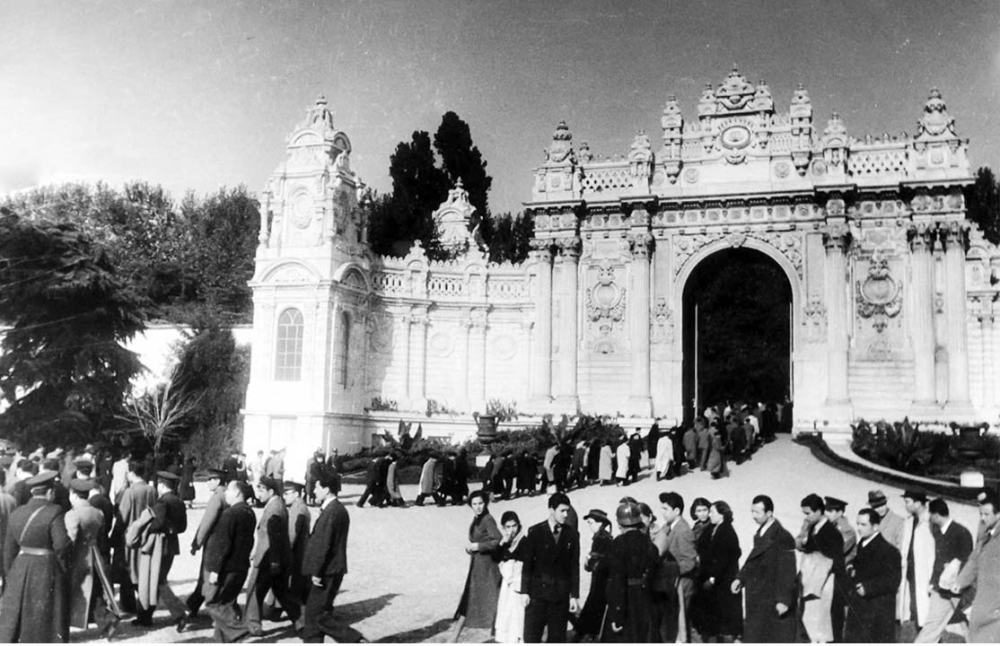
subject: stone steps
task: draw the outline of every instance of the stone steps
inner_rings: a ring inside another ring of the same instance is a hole
[[[912,361],[902,361],[895,363],[853,361],[848,365],[849,391],[855,418],[889,417],[897,415],[901,419],[912,404],[914,388],[914,365]]]

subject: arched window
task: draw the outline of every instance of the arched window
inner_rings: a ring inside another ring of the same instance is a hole
[[[279,315],[277,330],[277,343],[275,357],[275,379],[279,381],[301,381],[304,324],[301,312],[296,309],[287,309]]]
[[[350,334],[350,316],[348,312],[342,311],[339,317],[339,342],[337,345],[337,351],[335,367],[337,384],[346,387],[349,362]]]

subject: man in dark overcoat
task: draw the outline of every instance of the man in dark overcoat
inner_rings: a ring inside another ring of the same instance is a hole
[[[11,512],[3,552],[4,565],[7,575],[5,592],[0,601],[0,643],[36,642],[68,642],[70,613],[68,570],[72,544],[66,530],[63,509],[52,502],[56,473],[50,471],[41,473],[27,480],[25,485],[31,497],[25,504]]]
[[[754,545],[732,586],[733,593],[738,594],[742,589],[745,594],[745,613],[743,641],[755,643],[791,643],[795,641],[796,618],[794,610],[797,591],[795,544],[793,537],[774,517],[774,505],[771,497],[759,495],[754,498],[751,509],[751,515],[758,528],[754,536]]]
[[[578,610],[580,542],[578,532],[567,523],[571,507],[569,499],[565,494],[557,493],[550,496],[548,503],[549,519],[530,527],[524,542],[524,559],[519,593],[529,595],[529,602],[525,610],[524,643],[539,643],[543,632],[547,627],[549,644],[566,642],[567,624],[570,614]]]
[[[299,619],[300,607],[288,594],[288,570],[291,560],[288,530],[288,512],[284,502],[279,496],[280,489],[278,484],[273,478],[262,476],[257,486],[257,500],[264,504],[263,512],[257,525],[256,542],[252,560],[253,567],[247,590],[246,610],[244,617],[249,635],[257,637],[262,635],[261,623],[262,609],[266,596],[271,592],[294,623]]]
[[[288,532],[291,555],[291,564],[288,570],[289,576],[288,591],[295,599],[300,608],[304,606],[311,584],[309,577],[302,574],[302,567],[312,519],[310,510],[303,499],[303,484],[286,480],[283,485],[283,497],[288,513]]]
[[[311,578],[311,588],[308,594],[304,616],[304,624],[301,637],[305,643],[323,643],[325,634],[339,641],[359,641],[354,637],[345,637],[348,633],[346,627],[336,624],[333,617],[333,605],[347,570],[347,543],[350,524],[349,514],[338,498],[340,487],[340,478],[333,474],[326,474],[315,484],[316,496],[321,503],[321,512],[309,538],[303,560],[302,573]]]
[[[604,640],[628,643],[651,643],[661,641],[658,629],[660,621],[659,609],[653,599],[652,580],[659,558],[657,549],[643,530],[643,523],[639,506],[631,502],[623,502],[619,507],[616,514],[621,533],[614,539],[608,559],[607,610],[604,631]]]
[[[220,519],[227,506],[226,500],[225,471],[221,469],[208,469],[207,485],[211,495],[190,548],[191,556],[206,546]],[[207,572],[205,561],[208,552],[203,551],[197,583],[194,590],[186,601],[188,616],[178,622],[178,629],[181,633],[186,627],[189,620],[197,616],[198,612],[205,600],[203,592]]]
[[[880,529],[881,516],[874,509],[866,508],[858,512],[857,527],[860,538],[855,557],[848,571],[851,581],[848,593],[849,609],[846,620],[844,638],[846,642],[892,643],[897,641],[895,615],[896,598],[901,579],[901,553],[882,536]]]
[[[831,560],[830,574],[819,598],[803,599],[802,610],[804,624],[808,630],[813,617],[819,618],[818,622],[811,625],[822,625],[823,614],[829,617],[833,641],[841,642],[844,616],[844,601],[842,593],[843,582],[846,575],[843,548],[843,537],[838,528],[827,520],[825,513],[825,501],[816,494],[810,494],[800,503],[807,524],[800,544],[796,542],[796,547],[806,554],[818,553]],[[811,634],[813,640],[818,639]]]
[[[385,480],[382,476],[382,468],[384,463],[386,474],[388,469],[388,464],[385,456],[380,455],[370,462],[366,470],[366,488],[356,504],[359,507],[364,507],[365,503],[371,498],[371,504],[376,507],[382,507],[385,500]],[[314,498],[315,503],[321,502]]]
[[[250,485],[241,481],[233,481],[228,484],[226,491],[226,500],[228,507],[222,514],[207,543],[204,564],[207,573],[205,586],[206,612],[212,617],[214,624],[214,641],[228,643],[244,637],[246,633],[245,628],[239,620],[236,605],[237,598],[246,580],[253,546],[256,516],[246,501],[254,496]]]

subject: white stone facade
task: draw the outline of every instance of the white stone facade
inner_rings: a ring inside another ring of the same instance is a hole
[[[520,266],[490,264],[466,228],[471,207],[459,185],[436,215],[445,243],[462,253],[451,263],[428,262],[419,244],[403,259],[376,257],[369,251],[358,201],[359,181],[349,169],[350,144],[321,99],[289,138],[287,159],[272,176],[265,194],[254,287],[255,314],[252,376],[246,406],[246,452],[286,446],[293,464],[319,446],[351,451],[367,444],[386,416],[369,410],[376,398],[433,425],[435,418],[421,417],[428,407],[456,412],[467,420],[493,398],[515,403],[522,412],[619,413],[639,419],[681,417],[683,285],[700,261],[720,250],[741,247],[762,251],[782,268],[791,285],[793,391],[797,429],[846,429],[851,418],[866,417],[996,420],[1000,391],[997,306],[1000,253],[966,222],[962,189],[972,181],[965,147],[936,89],[925,106],[916,136],[851,138],[835,113],[821,131],[813,125],[813,107],[805,89],[795,91],[788,112],[778,112],[766,84],[751,85],[735,69],[718,88],[705,88],[696,120],[686,123],[673,97],[663,110],[661,147],[640,131],[625,157],[598,160],[584,143],[576,150],[567,125],[559,124],[525,209],[536,223],[530,259]]]

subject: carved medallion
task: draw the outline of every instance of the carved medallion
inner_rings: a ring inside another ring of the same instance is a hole
[[[291,213],[291,220],[294,226],[300,229],[305,229],[309,227],[311,223],[313,215],[312,200],[308,194],[301,193],[293,199]]]
[[[870,263],[867,277],[862,281],[857,282],[856,287],[858,306],[858,313],[862,318],[871,319],[873,328],[880,334],[885,330],[889,318],[894,318],[900,313],[902,301],[901,294],[901,285],[891,276],[887,258],[877,256],[872,258]]]

